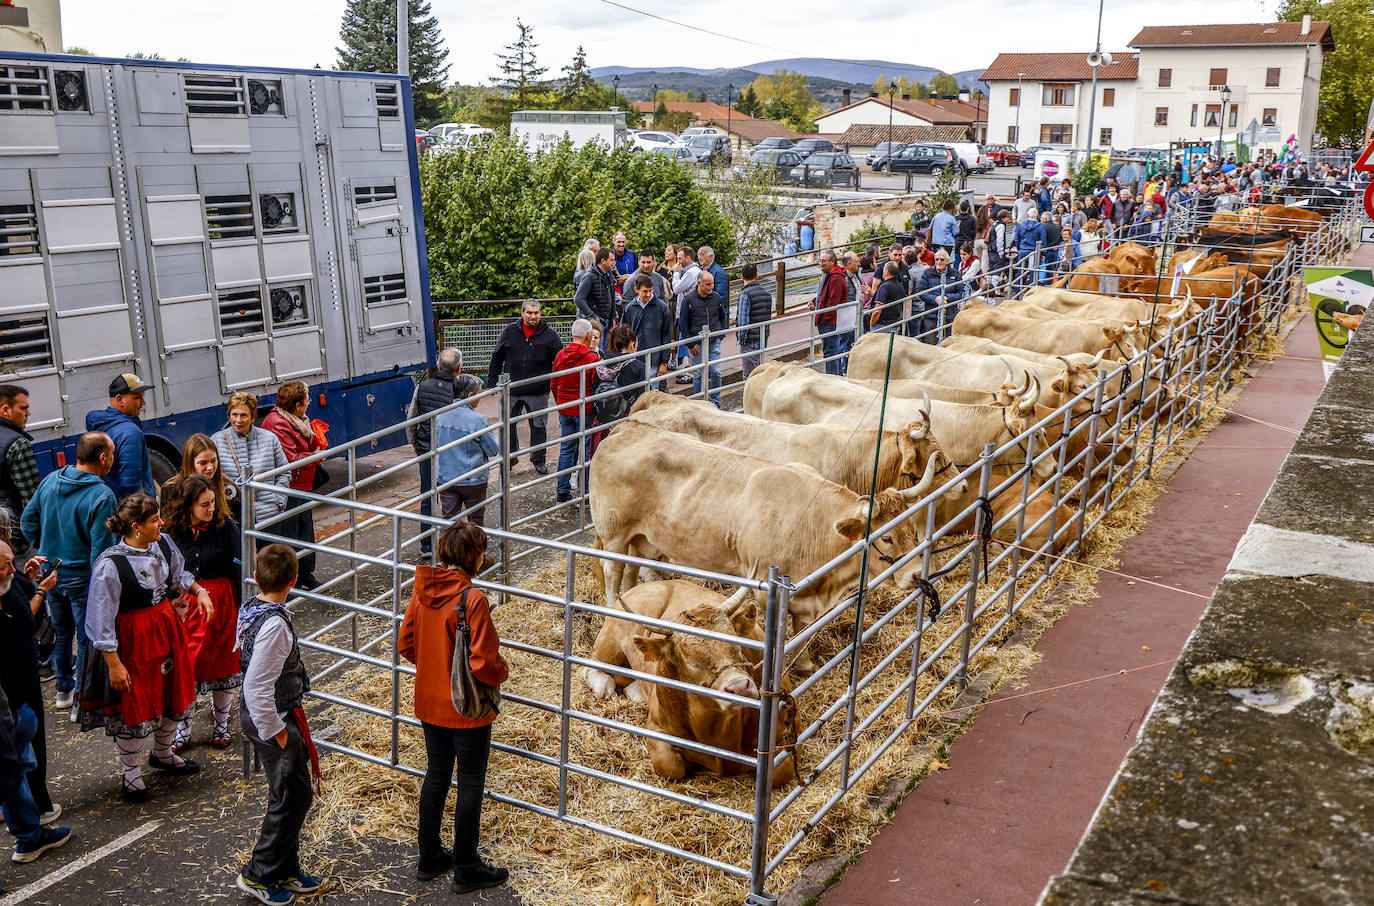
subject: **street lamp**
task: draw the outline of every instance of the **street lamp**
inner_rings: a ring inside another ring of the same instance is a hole
[[[1109,63],[1111,59],[1110,55],[1103,55],[1101,49],[1101,32],[1104,0],[1099,0],[1099,10],[1097,24],[1097,34],[1094,52],[1088,58],[1088,62],[1092,70],[1090,106],[1088,128],[1088,134],[1085,142],[1086,154],[1085,162],[1090,162],[1092,158],[1093,140],[1093,132],[1095,125],[1095,110],[1097,93],[1098,69],[1104,62]]]
[[[895,104],[895,95],[896,89],[895,82],[890,80],[888,88],[889,100],[889,128],[888,141],[886,150],[888,167],[890,172],[891,168],[893,153],[893,112]]]
[[[1224,157],[1224,134],[1225,120],[1229,99],[1232,93],[1228,85],[1224,85],[1220,88],[1221,104],[1221,108],[1218,119],[1219,127],[1219,136],[1217,161],[1219,171]]]
[[[1016,123],[1016,144],[1021,144],[1020,131],[1020,117],[1021,111],[1024,101],[1022,87],[1022,83],[1025,73],[1021,71],[1018,76]]]
[[[651,102],[652,114],[655,119],[653,124],[653,128],[658,129],[662,127],[656,122],[657,97],[658,87],[655,82],[651,87]]]
[[[978,99],[977,114],[977,119],[975,122],[975,138],[977,138],[977,127],[982,118],[982,101],[988,97],[988,93],[990,89],[986,80],[979,79],[984,88]],[[982,122],[983,128],[981,141],[986,143],[987,137],[987,122]]]
[[[731,131],[732,109],[732,93],[734,89],[733,84],[727,84],[727,102],[726,106],[727,110],[727,144],[732,146],[733,142]],[[732,163],[732,152],[731,154],[729,163]]]
[[[612,107],[618,106],[618,86],[620,79],[619,75],[614,75],[612,79],[613,85],[613,100]]]

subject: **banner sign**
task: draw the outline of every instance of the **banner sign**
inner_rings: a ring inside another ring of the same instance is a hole
[[[1325,377],[1329,379],[1347,344],[1351,333],[1358,328],[1368,308],[1374,304],[1374,270],[1353,268],[1306,267],[1303,273],[1310,306],[1313,310]]]

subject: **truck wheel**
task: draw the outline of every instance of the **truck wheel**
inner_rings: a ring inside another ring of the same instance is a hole
[[[148,452],[154,483],[160,489],[176,475],[178,470],[171,464],[165,456],[156,450],[150,448]]]

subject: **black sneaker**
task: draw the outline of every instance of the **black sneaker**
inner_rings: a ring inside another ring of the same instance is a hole
[[[571,501],[572,497],[571,493],[563,494],[565,493],[558,493],[556,496],[557,503],[565,503]]]
[[[550,470],[547,464],[543,463],[536,463],[533,467],[536,472],[541,475],[548,475]]]
[[[509,870],[504,867],[491,866],[479,861],[476,865],[456,869],[451,887],[453,893],[460,894],[501,886],[506,883],[509,877]]]
[[[416,879],[422,882],[427,882],[446,874],[452,870],[454,863],[452,852],[444,851],[441,859],[430,865],[426,865],[423,861],[417,866]]]

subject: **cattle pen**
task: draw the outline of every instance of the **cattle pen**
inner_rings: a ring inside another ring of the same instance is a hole
[[[1150,480],[1158,458],[1175,453],[1218,418],[1245,368],[1273,351],[1276,332],[1301,300],[1301,267],[1340,261],[1355,240],[1358,215],[1352,204],[1295,237],[1253,291],[1240,281],[1216,291],[1216,301],[1176,325],[1140,324],[1145,340],[1116,359],[1097,359],[1094,380],[1056,407],[1034,409],[1024,429],[939,473],[928,491],[885,525],[872,524],[843,552],[801,574],[786,574],[775,562],[744,576],[608,550],[596,544],[583,467],[577,461],[563,473],[581,477],[572,500],[521,515],[514,501],[528,494],[553,495],[554,474],[516,473],[510,466],[509,439],[531,419],[558,413],[556,406],[510,418],[509,402],[520,386],[504,382],[479,396],[496,398],[501,417],[485,428],[500,444],[488,501],[488,531],[497,561],[476,583],[488,593],[512,673],[493,740],[487,820],[532,869],[523,883],[565,891],[583,884],[589,902],[630,901],[661,880],[683,901],[772,903],[798,861],[830,852],[842,836],[835,819],[871,824],[868,796],[887,778],[913,776],[910,742],[933,727],[969,678],[992,665],[999,645],[1106,532],[1131,532],[1126,505]],[[323,584],[294,598],[293,607],[316,607],[329,619],[300,639],[313,670],[311,697],[333,716],[333,728],[319,740],[349,814],[364,814],[407,792],[423,772],[423,751],[407,691],[414,671],[398,654],[398,635],[422,541],[447,523],[418,513],[421,492],[391,506],[364,501],[366,489],[436,456],[438,450],[360,478],[358,460],[397,425],[329,451],[331,468],[346,467],[347,483],[329,494],[293,491],[304,503],[269,520],[244,526],[245,576],[256,544],[282,540],[317,554]],[[630,621],[651,635],[683,634],[735,646],[751,666],[758,697],[593,660],[590,643],[604,618]],[[760,640],[627,612],[607,605],[600,580],[606,562],[700,583],[726,595],[745,588],[757,602]],[[758,735],[742,752],[648,727],[644,705],[622,698],[596,699],[582,677],[587,667],[758,713]],[[734,766],[736,773],[667,780],[650,770],[643,744],[650,739]],[[788,624],[789,605],[857,562],[862,580],[804,628]],[[309,545],[282,538],[279,525],[299,512],[329,507],[346,512],[346,527]],[[822,368],[813,327],[767,345],[763,358]],[[738,377],[740,355],[717,353],[730,328],[701,337],[698,399],[708,392],[710,368]],[[878,541],[909,520],[918,528],[918,543],[894,558]],[[1170,276],[1168,260],[1188,245],[1168,232],[1155,246],[1160,278]],[[256,475],[240,486],[246,515],[256,493],[273,490],[277,471]],[[895,375],[890,362],[873,414],[882,430]],[[801,310],[768,322],[775,337],[813,318]],[[937,520],[937,503],[962,485],[968,489],[957,510]],[[798,781],[774,787],[774,770],[790,759]],[[779,550],[794,542],[799,525],[774,525]],[[537,531],[555,511],[567,529],[545,538]],[[723,511],[746,501],[707,497],[698,506]],[[905,589],[889,581],[917,563],[920,576]],[[675,879],[646,879],[652,865],[675,865]],[[581,415],[577,438],[607,429]],[[727,401],[744,385],[736,379],[719,388]],[[803,675],[794,665],[814,657],[815,669]],[[395,817],[399,835],[413,832]]]

